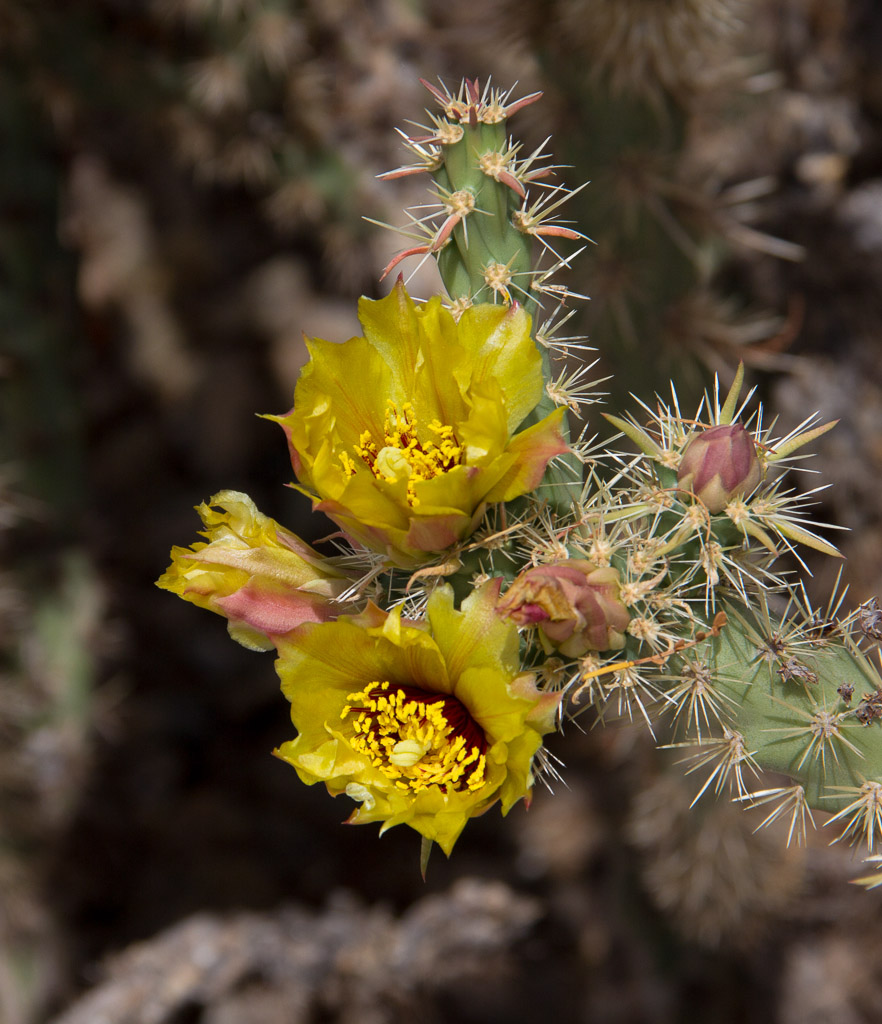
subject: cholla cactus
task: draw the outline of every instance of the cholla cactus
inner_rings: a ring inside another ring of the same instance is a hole
[[[454,92],[427,86],[442,110],[420,136],[405,139],[417,161],[390,174],[426,173],[433,179],[436,208],[409,215],[410,244],[386,270],[411,257],[436,258],[449,295],[414,303],[400,280],[386,298],[360,305],[365,335],[338,346],[315,340],[289,413],[276,419],[287,436],[298,487],[340,527],[338,555],[326,560],[260,514],[242,494],[217,495],[225,516],[201,507],[210,543],[179,550],[161,585],[230,618],[236,636],[243,624],[278,650],[277,667],[299,736],[276,751],[308,783],[319,781],[358,802],[350,821],[409,825],[423,836],[423,862],[434,840],[448,853],[469,818],[498,802],[503,812],[529,795],[535,778],[549,763],[540,744],[555,723],[594,707],[599,716],[641,718],[666,744],[689,751],[687,773],[701,772],[698,798],[713,793],[767,809],[764,822],[787,821],[789,839],[801,843],[814,810],[829,812],[835,839],[859,840],[875,851],[882,827],[882,682],[862,649],[882,636],[875,605],[841,616],[841,595],[821,615],[777,567],[778,554],[806,545],[836,557],[836,550],[811,527],[806,496],[787,487],[786,466],[832,425],[807,421],[783,438],[740,398],[743,370],[725,397],[716,386],[692,417],[682,414],[677,394],[630,417],[607,416],[636,454],[568,439],[566,411],[596,398],[577,371],[554,372],[552,361],[579,349],[581,339],[557,338],[571,293],[552,276],[569,265],[548,239],[583,237],[558,219],[569,192],[553,182],[539,151],[526,156],[507,135],[507,118],[537,96],[519,101],[474,81]]]

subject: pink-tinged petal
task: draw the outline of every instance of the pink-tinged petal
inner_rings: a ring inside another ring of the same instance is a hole
[[[283,635],[305,622],[324,622],[334,617],[334,612],[329,602],[315,595],[302,592],[295,594],[274,594],[261,589],[257,584],[249,583],[231,595],[217,599],[216,604],[223,614],[232,620],[238,620],[271,637]]]
[[[406,519],[402,520],[400,507],[393,505],[385,521],[377,507],[380,502],[373,502],[369,505],[357,502],[354,507],[333,499],[318,500],[312,495],[313,499],[313,510],[322,512],[330,518],[348,538],[369,550],[386,554],[392,564],[407,567],[413,567],[415,552],[410,551],[406,541],[412,523]],[[417,561],[422,560],[417,553]]]
[[[549,619],[549,613],[542,605],[525,603],[508,616],[519,625],[524,626],[529,626]]]
[[[531,674],[523,674],[512,682],[512,691],[519,697],[533,704],[533,708],[528,715],[526,720],[541,734],[547,734],[555,729],[560,708],[564,695],[562,691],[543,691],[536,686],[536,677]]]
[[[386,523],[372,523],[366,521],[340,502],[328,500],[314,502],[313,509],[324,513],[349,536],[368,549],[382,552],[394,545],[396,539],[404,536],[407,526],[399,527]]]
[[[420,556],[427,552],[444,551],[463,539],[471,522],[471,517],[463,513],[448,513],[443,515],[426,518],[412,518],[405,539],[406,548],[414,553],[416,562],[420,560]]]
[[[542,480],[547,466],[551,459],[568,451],[569,447],[563,436],[561,428],[566,410],[560,407],[540,421],[515,436],[508,447],[508,451],[516,456],[515,464],[502,480],[486,495],[489,502],[509,501],[536,488]]]
[[[215,609],[228,618],[230,634],[245,646],[265,650],[277,645],[279,638],[307,622],[324,622],[334,618],[336,608],[326,600],[311,594],[300,592],[293,594],[275,594],[249,583],[231,595],[214,599]]]
[[[613,567],[598,567],[585,560],[568,559],[527,568],[514,580],[497,604],[496,613],[522,627],[535,626],[546,652],[556,649],[567,657],[580,657],[590,650],[604,651],[621,648],[624,644],[624,634],[630,621],[630,613],[621,599],[621,580],[618,570]]]

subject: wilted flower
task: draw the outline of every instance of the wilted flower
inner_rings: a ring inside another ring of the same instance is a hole
[[[298,382],[293,410],[278,420],[288,436],[295,474],[315,504],[353,538],[368,548],[385,553],[392,563],[410,567],[462,540],[476,527],[488,502],[508,501],[537,487],[551,458],[568,450],[561,433],[562,408],[517,434],[516,429],[538,403],[544,391],[540,357],[530,334],[530,317],[518,306],[477,305],[467,309],[457,323],[438,297],[416,306],[399,283],[385,300],[360,300],[359,311],[365,334],[338,345],[314,338],[309,344],[311,357]]]
[[[626,643],[624,633],[630,620],[630,614],[620,598],[620,575],[614,567],[597,567],[585,560],[569,559],[528,569],[517,577],[498,604],[496,612],[521,626],[536,626],[546,654],[556,650],[568,657],[579,657],[590,650],[600,651],[619,649]]]
[[[503,815],[521,798],[529,799],[533,778],[531,765],[544,733],[552,730],[560,694],[538,691],[533,676],[520,673],[517,631],[494,614],[500,581],[491,581],[463,601],[461,610],[454,609],[452,588],[442,585],[429,597],[426,624],[401,621],[401,607],[387,614],[371,604],[361,615],[301,628],[280,642],[277,668],[299,735],[275,753],[294,766],[306,784],[324,781],[331,795],[346,794],[361,804],[348,820],[352,823],[383,822],[382,831],[397,824],[407,824],[449,853],[467,820],[499,801]]]
[[[336,616],[339,606],[332,603],[352,582],[334,564],[270,518],[261,514],[247,494],[224,490],[196,508],[206,528],[203,534],[209,541],[195,543],[190,549],[175,547],[172,551],[172,564],[156,584],[197,605],[227,617],[230,636],[250,649],[267,650],[277,644],[279,638],[304,622],[322,622]]]
[[[762,468],[757,455],[755,441],[742,424],[734,423],[718,425],[705,430],[690,440],[683,453],[678,472],[679,487],[695,494],[712,514],[719,513],[735,498],[753,491],[762,480]]]

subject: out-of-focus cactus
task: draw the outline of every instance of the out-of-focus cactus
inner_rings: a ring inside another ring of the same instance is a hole
[[[736,352],[748,343],[769,339],[781,328],[780,318],[748,309],[733,296],[720,293],[715,278],[733,244],[788,258],[799,257],[799,247],[763,234],[748,223],[758,201],[774,187],[772,180],[737,181],[738,169],[711,166],[693,148],[691,125],[696,112],[709,107],[717,118],[732,110],[743,116],[755,90],[748,80],[766,70],[750,39],[749,26],[759,5],[751,0],[556,0],[538,5],[503,3],[507,16],[538,57],[556,122],[563,130],[556,143],[558,160],[577,167],[592,183],[571,204],[569,214],[593,240],[581,285],[592,296],[581,320],[614,376],[612,394],[651,396],[659,375],[676,377],[682,395],[700,394],[700,362],[737,364]]]
[[[29,1024],[44,1009],[58,982],[59,965],[55,943],[58,921],[43,895],[50,850],[69,824],[81,798],[90,761],[92,727],[95,717],[94,686],[96,642],[104,615],[102,593],[91,567],[81,552],[72,551],[57,564],[58,582],[53,585],[45,575],[54,567],[47,556],[40,565],[28,564],[14,553],[13,525],[17,516],[31,504],[23,498],[10,496],[0,479],[0,549],[5,567],[0,585],[0,890],[0,1019],[11,1024]]]
[[[0,63],[0,128],[6,141],[7,169],[0,181],[0,205],[8,212],[0,226],[0,415],[3,421],[0,460],[15,463],[21,491],[51,503],[62,514],[74,516],[81,506],[80,482],[83,464],[79,412],[73,397],[68,374],[70,305],[68,292],[69,260],[59,249],[55,238],[59,176],[50,155],[51,138],[26,87],[19,62],[7,52]]]
[[[759,828],[765,816],[762,808],[745,809],[735,802],[719,800],[693,804],[695,788],[670,759],[660,756],[661,769],[656,776],[643,779],[632,803],[626,827],[626,837],[640,854],[642,878],[653,902],[665,913],[676,931],[705,947],[724,947],[745,950],[753,946],[762,930],[798,896],[804,877],[805,851],[793,845],[786,849],[787,823],[779,820],[773,827]]]

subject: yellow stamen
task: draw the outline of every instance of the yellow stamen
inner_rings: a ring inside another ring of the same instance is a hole
[[[464,788],[474,792],[484,784],[486,763],[482,738],[478,742],[479,727],[468,718],[466,726],[449,720],[450,713],[468,714],[453,696],[433,694],[393,685],[386,681],[373,681],[360,692],[349,694],[340,719],[349,720],[353,733],[349,741],[354,750],[366,755],[374,766],[402,790],[417,793],[436,785],[459,790]]]
[[[463,450],[456,440],[452,426],[443,424],[437,418],[428,424],[428,431],[435,435],[433,439],[419,439],[412,403],[405,403],[400,411],[393,401],[389,400],[384,422],[383,446],[379,450],[369,430],[363,431],[354,450],[356,454],[368,467],[377,479],[393,484],[403,477],[407,479],[407,500],[410,507],[417,507],[420,502],[415,492],[415,485],[446,472],[462,463]],[[356,472],[357,464],[347,452],[340,452],[339,456],[344,472],[350,477]]]

